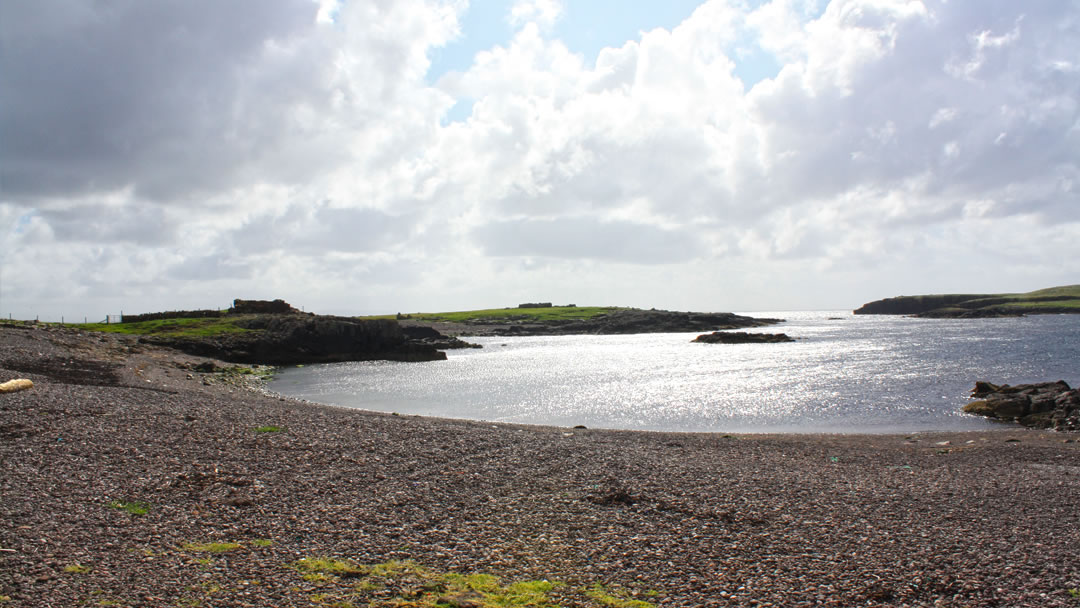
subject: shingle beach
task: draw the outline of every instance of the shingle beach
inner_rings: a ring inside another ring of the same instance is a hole
[[[1007,427],[992,432],[897,435],[742,435],[653,433],[521,426],[380,414],[286,400],[193,368],[201,359],[138,343],[135,339],[31,325],[0,325],[0,380],[30,378],[33,388],[0,395],[0,608],[52,606],[498,606],[483,587],[464,592],[446,584],[449,574],[492,574],[502,589],[519,582],[544,582],[547,606],[823,606],[1080,607],[1080,442],[1080,436]]]

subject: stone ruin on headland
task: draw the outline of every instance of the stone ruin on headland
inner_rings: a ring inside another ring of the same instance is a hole
[[[279,299],[271,300],[252,300],[234,299],[232,307],[226,310],[217,310],[211,309],[170,311],[121,316],[121,323],[127,323],[186,318],[208,318],[221,317],[231,314],[305,314],[301,311],[296,309],[283,300]]]

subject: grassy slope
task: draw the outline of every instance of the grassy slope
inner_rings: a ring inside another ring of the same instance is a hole
[[[1019,306],[1035,308],[1046,307],[1057,307],[1080,308],[1080,285],[1072,285],[1039,290],[1012,297],[1015,301],[1010,303],[1010,306]],[[1035,298],[1067,298],[1069,299],[1040,301]]]
[[[1044,289],[1022,294],[1003,294],[999,297],[1009,300],[1007,303],[993,304],[987,307],[1011,310],[1029,310],[1036,312],[1041,309],[1059,309],[1064,308],[1080,310],[1080,285],[1071,285]]]
[[[101,323],[71,324],[71,326],[89,331],[143,335],[150,334],[173,337],[190,336],[209,336],[227,333],[240,333],[252,331],[236,325],[236,321],[245,317],[221,317],[219,318],[187,318],[147,321],[131,323],[115,323],[109,324]]]
[[[184,318],[128,323],[102,323],[68,324],[70,326],[89,331],[143,335],[149,334],[173,337],[199,337],[253,331],[240,327],[235,323],[243,316],[229,316],[217,318]],[[616,307],[552,307],[548,308],[521,309],[513,308],[435,313],[418,313],[409,315],[410,319],[431,322],[466,322],[482,320],[529,321],[545,322],[550,321],[587,319],[616,310]],[[359,317],[363,319],[395,319],[394,315]]]
[[[406,316],[413,320],[435,322],[466,322],[483,320],[528,321],[548,322],[548,321],[588,319],[599,315],[606,314],[619,309],[615,307],[551,307],[549,308],[512,308],[434,313],[414,313]],[[394,319],[394,315],[384,315],[370,318],[379,318]]]
[[[983,309],[1011,313],[1029,313],[1071,311],[1080,312],[1080,285],[1071,285],[1038,290],[1026,293],[985,294],[968,297],[944,294],[938,295],[903,296],[886,300],[895,304],[911,306],[916,309],[903,313],[908,314],[926,311],[952,311],[959,312]]]

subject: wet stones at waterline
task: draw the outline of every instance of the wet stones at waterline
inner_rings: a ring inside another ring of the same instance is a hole
[[[1059,430],[1080,431],[1080,390],[1073,389],[1064,381],[1015,385],[997,385],[981,381],[976,383],[971,396],[977,399],[965,405],[962,411],[1005,421],[1015,421],[1026,426],[1037,428],[1051,428]]]

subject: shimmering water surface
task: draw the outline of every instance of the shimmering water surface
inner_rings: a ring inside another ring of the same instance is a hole
[[[715,345],[690,343],[697,333],[553,337],[473,338],[483,349],[450,351],[448,361],[420,363],[370,362],[315,365],[283,370],[270,386],[276,392],[317,402],[381,411],[506,422],[621,429],[729,432],[907,432],[923,430],[970,430],[998,428],[994,423],[959,412],[977,378],[1010,384],[1063,379],[1075,387],[1080,379],[1080,314],[997,319],[939,320],[884,316],[854,316],[846,312],[746,313],[754,316],[786,318],[785,324],[751,331],[786,333],[799,341],[781,344]]]

